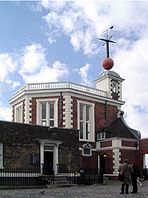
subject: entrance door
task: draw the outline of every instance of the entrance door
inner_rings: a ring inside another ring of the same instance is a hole
[[[100,157],[100,173],[104,174],[105,172],[105,158],[102,154]]]
[[[44,151],[44,162],[43,173],[47,175],[53,175],[53,152],[51,151]]]

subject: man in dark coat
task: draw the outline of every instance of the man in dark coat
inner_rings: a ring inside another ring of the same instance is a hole
[[[130,193],[137,193],[138,192],[137,179],[139,176],[140,178],[140,170],[138,166],[137,166],[135,162],[134,161],[132,165],[133,171],[133,172],[131,176],[132,181],[133,191]]]
[[[127,159],[125,159],[123,164],[120,165],[119,170],[120,174],[124,174],[124,178],[122,182],[121,189],[121,193],[119,194],[124,194],[124,190],[125,190],[125,193],[128,194],[129,194],[129,184],[131,184],[131,175],[133,171],[132,166],[129,164]]]

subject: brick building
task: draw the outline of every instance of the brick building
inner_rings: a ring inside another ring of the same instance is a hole
[[[15,173],[25,173],[27,172],[38,173],[38,175],[45,174],[51,174],[75,172],[79,172],[79,135],[78,130],[62,128],[53,128],[49,129],[49,127],[37,126],[26,124],[0,121],[0,154],[1,152],[0,159],[0,165],[1,171],[4,171],[6,173],[10,172]]]
[[[93,172],[97,173],[103,170],[104,174],[114,177],[118,175],[118,168],[123,158],[127,157],[133,160],[137,160],[137,154],[142,143],[140,143],[140,134],[139,132],[128,127],[123,118],[121,107],[124,103],[122,99],[122,82],[125,80],[120,77],[121,76],[107,67],[99,76],[95,82],[96,84],[96,88],[89,87],[70,82],[31,83],[26,85],[19,90],[11,97],[10,102],[12,109],[12,118],[13,122],[27,123],[37,125],[46,126],[50,128],[55,127],[74,129],[79,131],[79,144],[80,158],[79,156],[80,167],[87,172]],[[143,165],[141,162],[141,170]],[[140,158],[143,158],[142,153]]]

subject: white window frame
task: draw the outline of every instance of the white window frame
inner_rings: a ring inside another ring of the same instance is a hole
[[[54,127],[58,127],[58,99],[38,99],[37,102],[37,114],[36,121],[38,125],[42,125],[41,120],[41,112],[42,114],[41,109],[41,103],[45,102],[50,103],[52,103],[53,101],[54,105]],[[46,126],[49,126],[49,118],[47,118],[46,121],[47,122]]]
[[[78,101],[77,104],[77,119],[78,117],[77,122],[78,128],[80,131],[80,104],[85,105],[86,105],[90,106],[91,110],[90,117],[90,132],[87,140],[86,137],[86,131],[83,131],[84,136],[82,140],[80,137],[80,136],[79,134],[79,139],[80,141],[84,141],[95,142],[95,119],[94,110],[95,104],[93,103],[88,102],[84,101]],[[84,121],[85,123],[87,122],[85,121]]]
[[[92,156],[92,146],[87,142],[86,144],[82,145],[82,156]],[[85,149],[88,149],[89,151],[90,152],[86,154],[85,151]]]
[[[118,82],[114,80],[112,80],[112,89],[114,93],[118,93]]]
[[[0,142],[0,169],[3,169],[3,144],[4,143]]]
[[[97,133],[97,140],[102,140],[106,138],[106,132],[102,131],[104,132]]]
[[[22,102],[18,104],[14,107],[14,121],[16,122],[23,123],[23,102]]]

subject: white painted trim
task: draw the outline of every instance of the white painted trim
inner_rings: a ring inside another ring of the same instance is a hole
[[[43,174],[43,170],[44,160],[44,144],[42,142],[40,145],[40,164],[41,174]]]
[[[24,173],[10,172],[2,172],[4,171],[0,172],[0,176],[5,177],[38,177],[42,174],[40,173],[34,173],[36,172],[32,173],[28,172]]]
[[[61,143],[62,143],[61,141],[51,140],[42,139],[37,141],[41,142],[40,143],[40,160],[41,174],[43,174],[43,170],[44,158],[44,148],[45,144],[47,146],[52,146],[53,148],[53,152],[52,150],[53,154],[53,170],[56,175],[57,173],[57,166],[59,157],[58,156],[58,148]]]
[[[120,164],[121,157],[121,153],[120,149],[116,148],[114,148],[113,151],[113,174],[117,176],[118,175],[118,171]]]
[[[138,150],[136,148],[132,147],[105,147],[101,148],[98,149],[97,147],[96,150],[97,151],[110,150],[115,149],[128,150]]]
[[[124,139],[118,138],[111,138],[113,139],[110,138],[108,139],[106,139],[101,141],[97,141],[96,144],[96,150],[98,151],[107,150],[114,149],[129,150],[137,150],[137,148],[136,147],[122,146],[122,140]],[[100,148],[101,142],[109,142],[107,141],[112,141],[112,146],[104,147]],[[137,142],[134,140],[132,141],[128,141],[131,142]]]
[[[31,120],[32,122],[32,118],[29,117],[32,116],[32,98],[28,98],[26,95],[25,101],[25,105],[24,112],[25,110],[24,119],[25,124],[26,123],[30,123]]]
[[[16,95],[15,93],[9,101],[10,104],[12,105],[16,103],[16,101],[20,100],[20,96],[22,98],[24,98],[25,95],[29,95],[31,97],[40,97],[44,96],[45,97],[50,95],[51,96],[59,96],[59,94],[62,90],[62,93],[67,94],[67,93],[72,96],[72,95],[77,96],[79,95],[80,98],[85,98],[83,97],[90,99],[88,100],[102,101],[106,100],[110,103],[115,106],[120,106],[124,104],[124,102],[119,100],[113,100],[109,95],[109,93],[108,92],[106,96],[104,96],[92,92],[91,94],[89,91],[89,89],[93,89],[90,87],[88,87],[88,92],[87,89],[84,91],[82,91],[70,88],[60,88],[56,87],[51,89],[40,89],[36,90],[32,89],[27,89],[28,84],[21,89],[17,91],[17,93]],[[96,89],[95,89],[93,90],[100,91]],[[80,84],[79,86],[81,86]]]
[[[4,143],[0,142],[0,155],[1,159],[0,164],[0,169],[3,169],[3,162],[4,158],[3,160],[4,156],[3,148],[3,144]]]
[[[58,127],[58,99],[57,98],[55,99],[56,98],[52,99],[54,98],[50,99],[45,98],[47,99],[36,99],[36,104],[37,102],[36,109],[36,121],[37,125],[41,125],[40,121],[41,119],[41,113],[40,102],[54,102],[54,127]]]
[[[24,114],[23,107],[23,102],[21,101],[20,103],[14,106],[14,121],[17,122],[23,123],[23,118]],[[17,108],[18,108],[21,107],[21,117],[18,122],[18,120],[17,120],[16,116],[17,112],[16,113]]]
[[[100,173],[100,155],[98,155],[98,160],[97,158],[98,164],[98,173]]]
[[[73,121],[72,118],[73,118],[72,113],[72,99],[70,95],[63,95],[63,100],[64,98],[63,103],[63,118],[64,122],[63,120],[63,125],[65,125],[65,128],[73,128],[73,124],[72,126]]]
[[[80,104],[89,105],[91,106],[92,113],[91,111],[92,116],[90,121],[91,123],[91,128],[90,137],[87,141],[87,139],[81,139],[79,138],[80,141],[86,141],[95,142],[95,109],[94,111],[95,107],[95,104],[90,102],[85,101],[77,100],[77,126],[79,131],[80,129],[80,121],[79,123],[80,117],[79,111],[80,109]]]

